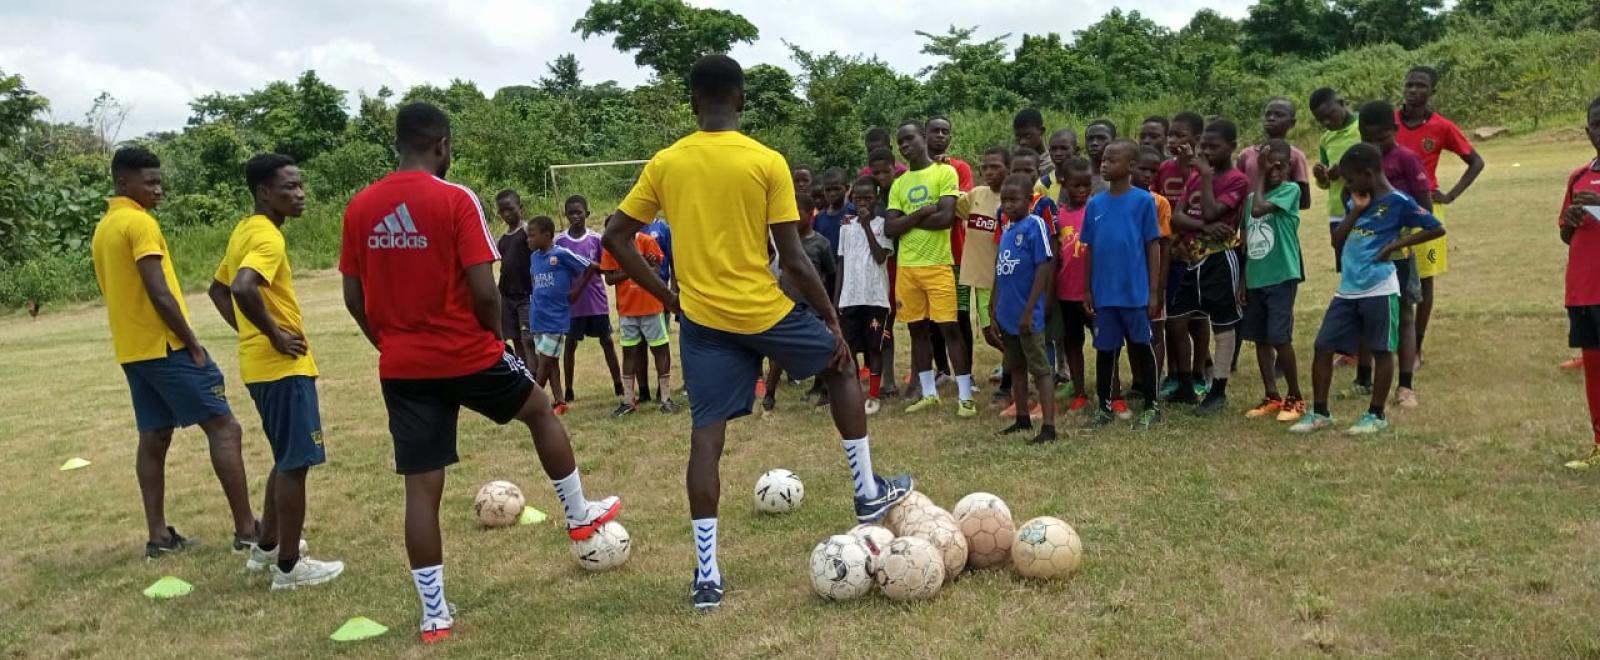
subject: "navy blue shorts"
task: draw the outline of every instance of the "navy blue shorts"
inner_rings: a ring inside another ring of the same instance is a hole
[[[1398,295],[1391,294],[1357,299],[1334,298],[1327,309],[1315,343],[1318,349],[1330,350],[1349,355],[1356,355],[1363,346],[1376,353],[1396,352],[1398,345],[1400,316]]]
[[[274,381],[245,384],[262,419],[263,429],[271,447],[277,472],[282,473],[324,464],[325,456],[315,378],[307,376],[290,376]]]
[[[232,414],[227,401],[223,375],[208,354],[205,366],[196,366],[185,348],[170,351],[166,357],[122,364],[130,389],[138,431],[149,432],[189,426],[216,417]]]
[[[1117,307],[1097,307],[1095,314],[1095,334],[1093,344],[1096,351],[1117,351],[1126,343],[1149,345],[1152,341],[1152,331],[1147,308]]]
[[[688,317],[682,318],[680,328],[680,357],[685,385],[688,389],[694,428],[700,428],[750,414],[754,400],[754,383],[760,376],[762,358],[769,358],[794,379],[805,379],[821,372],[832,357],[836,345],[834,337],[820,319],[798,305],[774,326],[760,333],[747,335],[727,332],[701,326]]]
[[[600,315],[580,316],[572,318],[568,334],[568,341],[574,344],[581,341],[583,337],[608,338],[613,334],[609,315],[605,314]]]
[[[1276,284],[1247,290],[1244,316],[1240,326],[1240,339],[1265,345],[1278,346],[1292,342],[1294,327],[1294,309],[1299,281],[1290,280]]]

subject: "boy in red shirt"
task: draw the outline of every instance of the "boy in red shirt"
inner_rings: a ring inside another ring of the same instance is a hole
[[[407,553],[422,608],[421,637],[425,644],[451,636],[453,609],[445,598],[438,512],[448,465],[458,462],[455,429],[460,408],[464,406],[502,425],[516,419],[528,427],[540,461],[563,503],[570,538],[585,540],[621,510],[617,496],[592,501],[585,498],[568,436],[522,361],[507,351],[501,333],[499,297],[492,266],[499,257],[477,196],[466,187],[443,180],[451,161],[450,125],[445,112],[425,102],[401,106],[395,114],[399,169],[359,192],[345,211],[340,265],[346,308],[379,354],[379,375],[395,451],[396,471],[405,476]]]
[[[1587,135],[1596,153],[1596,158],[1575,170],[1568,178],[1560,219],[1560,238],[1570,247],[1566,277],[1565,302],[1569,316],[1569,344],[1582,350],[1585,387],[1595,443],[1584,457],[1567,463],[1567,468],[1584,469],[1600,464],[1600,97],[1596,97],[1588,107],[1586,125]]]

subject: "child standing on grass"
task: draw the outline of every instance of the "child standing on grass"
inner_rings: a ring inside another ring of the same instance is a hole
[[[814,210],[812,196],[797,191],[796,200],[799,217],[797,226],[805,253],[815,273],[823,283],[825,291],[831,296],[836,293],[835,278],[835,252],[826,239],[812,229]],[[762,402],[763,411],[768,414],[775,409],[775,396],[783,371],[776,361],[768,360],[769,368],[765,383],[765,397]],[[780,287],[791,300],[802,305],[806,304],[802,293],[790,278],[783,277],[782,266],[774,255],[773,266],[779,279]],[[828,396],[821,379],[814,379],[812,386],[804,396],[818,407],[828,406]],[[820,318],[824,310],[809,310]]]
[[[1016,148],[1012,153],[1010,174],[1020,174],[1034,178],[1036,182],[1029,206],[1033,215],[1037,215],[1045,222],[1047,227],[1053,226],[1058,210],[1056,203],[1044,190],[1037,180],[1041,177],[1039,169],[1040,153],[1030,148],[1025,146]],[[997,233],[995,237],[997,245],[1001,238],[999,233],[1018,219],[1005,212],[1003,206],[1000,210]],[[1012,374],[1008,369],[1003,371],[999,391],[1010,394],[1012,383]],[[1055,359],[1054,349],[1049,344],[1047,336],[1047,353],[1053,365]],[[1001,412],[1001,417],[1011,417],[1017,412],[1010,407]],[[1034,417],[1042,416],[1042,410],[1036,405],[1029,413]]]
[[[1324,129],[1319,139],[1319,159],[1311,169],[1318,188],[1328,192],[1328,206],[1330,233],[1341,223],[1346,212],[1342,194],[1345,185],[1338,166],[1345,152],[1360,141],[1356,116],[1350,112],[1343,98],[1333,89],[1325,87],[1314,91],[1309,98],[1308,106],[1316,120]],[[1334,247],[1336,270],[1342,267],[1342,258],[1338,248]]]
[[[609,251],[604,251],[600,266],[606,282],[615,287],[620,338],[623,354],[624,391],[627,407],[620,406],[611,417],[618,418],[636,412],[640,398],[649,401],[648,389],[639,373],[645,372],[645,366],[653,356],[657,369],[657,407],[660,412],[670,414],[678,412],[681,408],[671,399],[670,376],[671,364],[669,336],[664,319],[665,306],[629,278]],[[652,266],[659,267],[665,258],[663,250],[649,234],[642,231],[635,236],[635,247]]]
[[[530,255],[530,274],[533,284],[530,306],[529,326],[534,336],[534,347],[537,358],[536,381],[540,387],[550,384],[552,396],[557,402],[555,409],[557,414],[564,414],[567,405],[555,396],[563,389],[558,365],[569,337],[567,333],[573,325],[572,302],[599,268],[585,257],[555,243],[554,221],[546,216],[537,216],[528,222],[527,238]]]
[[[1054,226],[1060,242],[1059,255],[1060,266],[1055,277],[1055,298],[1061,330],[1060,350],[1067,364],[1069,390],[1063,393],[1072,399],[1066,412],[1080,412],[1088,407],[1083,348],[1086,332],[1092,322],[1092,316],[1084,304],[1085,288],[1084,256],[1087,249],[1081,238],[1093,178],[1088,160],[1074,157],[1056,170],[1062,179],[1062,205]],[[1127,404],[1114,394],[1113,411],[1120,404],[1124,410]]]
[[[1353,435],[1371,435],[1389,428],[1384,408],[1394,370],[1394,353],[1399,345],[1400,287],[1392,254],[1446,234],[1442,224],[1407,195],[1393,190],[1383,173],[1383,156],[1378,146],[1362,143],[1348,149],[1338,165],[1341,178],[1351,198],[1351,207],[1334,234],[1335,247],[1342,250],[1341,282],[1326,312],[1315,345],[1313,410],[1289,429],[1297,433],[1312,433],[1335,425],[1327,404],[1335,351],[1354,355],[1364,346],[1373,352],[1374,376],[1369,408],[1347,432]],[[1402,236],[1403,229],[1412,229],[1416,232]]]
[[[1132,186],[1131,176],[1138,149],[1130,140],[1115,140],[1106,147],[1101,170],[1110,188],[1090,199],[1086,211],[1082,239],[1089,246],[1085,256],[1086,289],[1084,305],[1093,311],[1096,327],[1098,409],[1085,428],[1092,430],[1111,424],[1116,418],[1110,406],[1118,352],[1126,343],[1133,367],[1134,385],[1143,396],[1144,408],[1135,423],[1135,429],[1148,430],[1162,421],[1157,403],[1155,360],[1152,345],[1151,319],[1159,317],[1163,292],[1159,276],[1160,234],[1153,194]]]
[[[1569,317],[1569,345],[1582,350],[1585,388],[1594,443],[1584,457],[1566,463],[1566,468],[1585,469],[1600,464],[1600,214],[1595,210],[1600,208],[1600,97],[1596,97],[1587,108],[1586,132],[1597,157],[1573,172],[1568,178],[1560,219],[1560,237],[1570,248],[1566,275],[1565,302]]]
[[[1298,380],[1296,359],[1293,346],[1294,308],[1298,285],[1303,279],[1302,257],[1298,236],[1301,186],[1290,177],[1294,167],[1290,145],[1281,139],[1271,139],[1259,147],[1250,197],[1246,201],[1245,239],[1246,243],[1244,317],[1240,329],[1240,339],[1254,343],[1265,394],[1263,401],[1245,414],[1249,420],[1274,416],[1280,422],[1298,422],[1306,407]],[[1277,387],[1276,369],[1283,369],[1288,388],[1288,398],[1281,396]]]
[[[990,346],[998,350],[1004,349],[986,330],[992,322],[989,310],[995,274],[994,266],[997,256],[1000,208],[1000,190],[1009,173],[1011,153],[1005,147],[995,146],[985,152],[980,162],[980,182],[958,200],[956,210],[957,221],[964,224],[967,236],[960,258],[962,268],[958,283],[970,287],[972,294],[972,307],[976,313],[978,332]],[[990,404],[1001,402],[1001,390],[997,388]]]
[[[862,355],[869,374],[869,387],[863,410],[870,416],[881,409],[882,374],[883,364],[882,345],[890,310],[889,285],[887,265],[894,246],[884,233],[884,219],[874,211],[878,205],[877,182],[870,177],[860,177],[851,188],[851,199],[858,214],[844,217],[836,252],[838,284],[833,295],[838,304],[841,328],[853,355]]]
[[[887,146],[888,138],[885,130],[882,139],[884,146],[874,148],[869,130],[868,143],[869,147],[868,164],[862,176],[870,176],[878,185],[877,205],[871,215],[882,216],[886,215],[888,194],[894,182],[905,170],[904,164],[898,162],[892,150]],[[895,374],[895,341],[893,329],[896,317],[896,308],[891,303],[889,316],[885,323],[881,348],[883,368],[882,380],[884,384],[880,393],[886,399],[900,395]],[[886,265],[889,279],[889,296],[891,301],[896,300],[897,256],[898,242],[891,237],[890,244],[892,248]],[[916,394],[916,389],[909,389],[908,394]],[[856,209],[858,216],[864,211]]]
[[[1287,135],[1297,124],[1297,109],[1295,103],[1287,97],[1277,96],[1268,100],[1263,110],[1263,126],[1264,139],[1262,143],[1245,147],[1240,150],[1237,157],[1239,169],[1252,181],[1258,176],[1259,157],[1268,141],[1275,140],[1287,140]],[[1307,171],[1307,161],[1303,152],[1290,144],[1290,163],[1287,180],[1300,188],[1300,210],[1310,209],[1310,186]]]
[[[1165,341],[1166,310],[1165,287],[1169,279],[1172,235],[1171,220],[1172,208],[1166,197],[1156,192],[1153,188],[1157,172],[1165,159],[1164,153],[1153,147],[1140,145],[1138,159],[1131,178],[1133,187],[1152,193],[1155,201],[1160,235],[1159,256],[1158,260],[1159,268],[1157,280],[1164,294],[1157,300],[1161,307],[1158,316],[1152,319],[1152,347],[1155,357],[1158,380],[1163,374],[1163,365],[1166,360]],[[1165,128],[1164,118],[1157,117],[1146,121],[1149,125],[1153,119],[1162,119]]]
[[[618,411],[625,405],[617,355],[611,338],[612,332],[606,288],[597,268],[581,275],[571,299],[571,327],[565,331],[566,337],[565,352],[562,358],[566,388],[564,401],[570,403],[575,400],[575,357],[578,344],[587,336],[598,340],[619,402]],[[575,195],[565,200],[564,211],[568,224],[567,230],[555,237],[554,244],[564,248],[592,264],[598,263],[602,251],[600,235],[585,226],[590,213],[587,199]]]
[[[999,433],[1005,435],[1031,431],[1028,379],[1030,375],[1039,394],[1043,425],[1029,444],[1041,444],[1056,441],[1052,387],[1053,365],[1045,353],[1045,311],[1056,266],[1049,227],[1041,217],[1029,213],[1033,190],[1038,178],[1014,173],[1005,180],[1001,192],[1002,206],[1008,216],[1016,218],[1002,233],[996,264],[996,290],[991,300],[992,332],[997,329],[1004,349],[1006,366],[1013,375],[1013,406],[1016,422]]]

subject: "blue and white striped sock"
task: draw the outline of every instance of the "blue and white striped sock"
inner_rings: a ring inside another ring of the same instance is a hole
[[[716,518],[692,519],[697,568],[695,578],[695,582],[706,582],[721,583],[721,576],[717,561],[717,530],[718,522]]]
[[[575,468],[572,473],[560,480],[552,480],[552,484],[563,506],[565,516],[571,524],[581,524],[587,522],[588,510],[588,502],[584,496],[579,471]]]
[[[432,619],[450,620],[449,608],[444,593],[444,573],[442,564],[412,570],[413,581],[421,601],[424,621]]]
[[[873,471],[869,437],[863,437],[859,439],[844,439],[842,442],[853,480],[855,496],[861,499],[870,500],[879,496],[878,487]]]

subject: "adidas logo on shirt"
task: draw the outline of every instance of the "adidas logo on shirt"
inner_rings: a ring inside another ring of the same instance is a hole
[[[429,239],[419,233],[405,204],[401,203],[379,223],[373,228],[373,232],[368,241],[369,249],[427,249]]]

